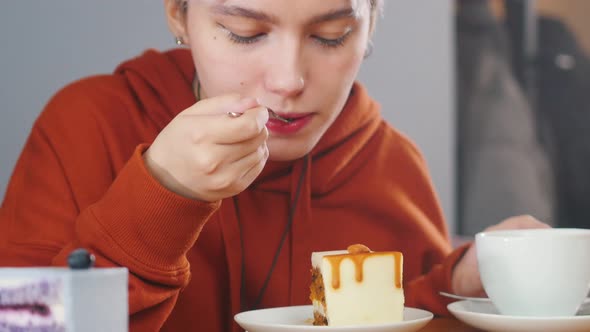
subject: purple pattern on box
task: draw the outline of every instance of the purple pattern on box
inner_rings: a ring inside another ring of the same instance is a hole
[[[0,332],[66,332],[65,326],[54,321],[49,306],[62,303],[62,293],[63,287],[61,279],[24,280],[21,284],[12,286],[5,286],[0,289]]]
[[[21,285],[10,287],[0,288],[0,306],[36,305],[41,304],[47,305],[58,304],[62,302],[62,281],[59,279],[48,280],[43,279],[35,281],[26,281]]]
[[[0,322],[0,332],[66,332],[65,327],[57,324],[56,323],[48,325],[36,326],[28,325],[30,326],[19,326],[11,325],[6,323]]]

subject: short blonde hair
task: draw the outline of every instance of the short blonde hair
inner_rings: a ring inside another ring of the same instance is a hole
[[[384,5],[384,1],[382,0],[370,0],[371,7],[373,10],[380,11],[382,10]]]
[[[384,0],[369,0],[370,2],[372,13],[371,17],[372,21],[372,25],[373,24],[377,18],[378,14],[382,12],[384,4]],[[186,10],[187,6],[187,0],[175,0],[182,9]]]
[[[369,0],[371,9],[370,22],[370,34],[372,35],[375,29],[376,23],[379,16],[383,11],[384,4],[384,0]],[[176,0],[177,3],[181,11],[185,14],[188,8],[188,0]]]
[[[370,0],[371,10],[371,15],[370,30],[372,34],[375,29],[375,27],[378,16],[383,12],[384,2],[383,0]]]

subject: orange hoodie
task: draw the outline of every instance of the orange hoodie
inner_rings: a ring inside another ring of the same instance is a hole
[[[232,318],[238,311],[258,307],[288,306],[309,303],[310,252],[345,248],[351,243],[362,243],[374,250],[398,250],[404,253],[404,283],[407,306],[421,307],[436,313],[446,313],[445,303],[436,293],[441,290],[449,291],[451,270],[464,250],[451,251],[446,228],[423,160],[414,145],[381,118],[376,104],[361,85],[355,84],[345,109],[308,157],[291,162],[269,162],[257,180],[245,192],[221,202],[207,203],[186,199],[168,191],[150,176],[143,163],[142,153],[174,116],[196,102],[191,87],[194,71],[190,54],[184,49],[163,53],[151,51],[121,65],[114,74],[85,79],[66,87],[51,100],[36,122],[16,167],[0,212],[0,266],[31,266],[64,265],[69,252],[78,246],[87,248],[97,255],[97,266],[125,266],[130,270],[129,298],[131,331],[240,331]],[[273,260],[282,241],[282,247],[273,266]]]

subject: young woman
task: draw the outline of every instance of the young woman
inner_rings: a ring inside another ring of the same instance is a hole
[[[452,252],[443,218],[422,158],[414,145],[381,118],[378,106],[355,79],[368,47],[381,2],[377,0],[164,0],[169,25],[178,43],[188,47],[163,53],[151,51],[120,65],[112,75],[88,78],[69,85],[52,98],[34,126],[14,172],[0,214],[0,264],[6,266],[63,265],[72,249],[86,247],[97,257],[97,266],[123,266],[128,268],[131,331],[239,331],[232,316],[242,310],[309,303],[310,252],[344,248],[353,243],[362,243],[374,250],[398,250],[404,253],[404,283],[407,305],[445,314],[445,302],[437,294],[442,290],[474,295],[482,291],[473,250],[466,247]],[[539,226],[538,222],[522,216],[498,227]]]

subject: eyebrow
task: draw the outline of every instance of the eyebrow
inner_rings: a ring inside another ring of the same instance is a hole
[[[213,6],[212,11],[217,14],[225,16],[232,16],[243,17],[259,21],[271,23],[276,23],[280,20],[275,16],[269,15],[260,11],[245,8],[236,6],[228,6],[221,4]],[[318,15],[311,18],[308,24],[315,24],[347,18],[358,18],[358,14],[356,10],[351,7],[336,9],[323,14]]]
[[[310,21],[311,24],[323,23],[324,22],[333,21],[348,18],[358,18],[358,14],[356,10],[351,7],[346,8],[338,9],[313,17]]]
[[[270,16],[262,12],[235,6],[228,6],[221,4],[213,6],[212,11],[217,14],[225,16],[233,16],[249,18],[254,20],[272,23],[276,23],[278,20],[276,17]]]

